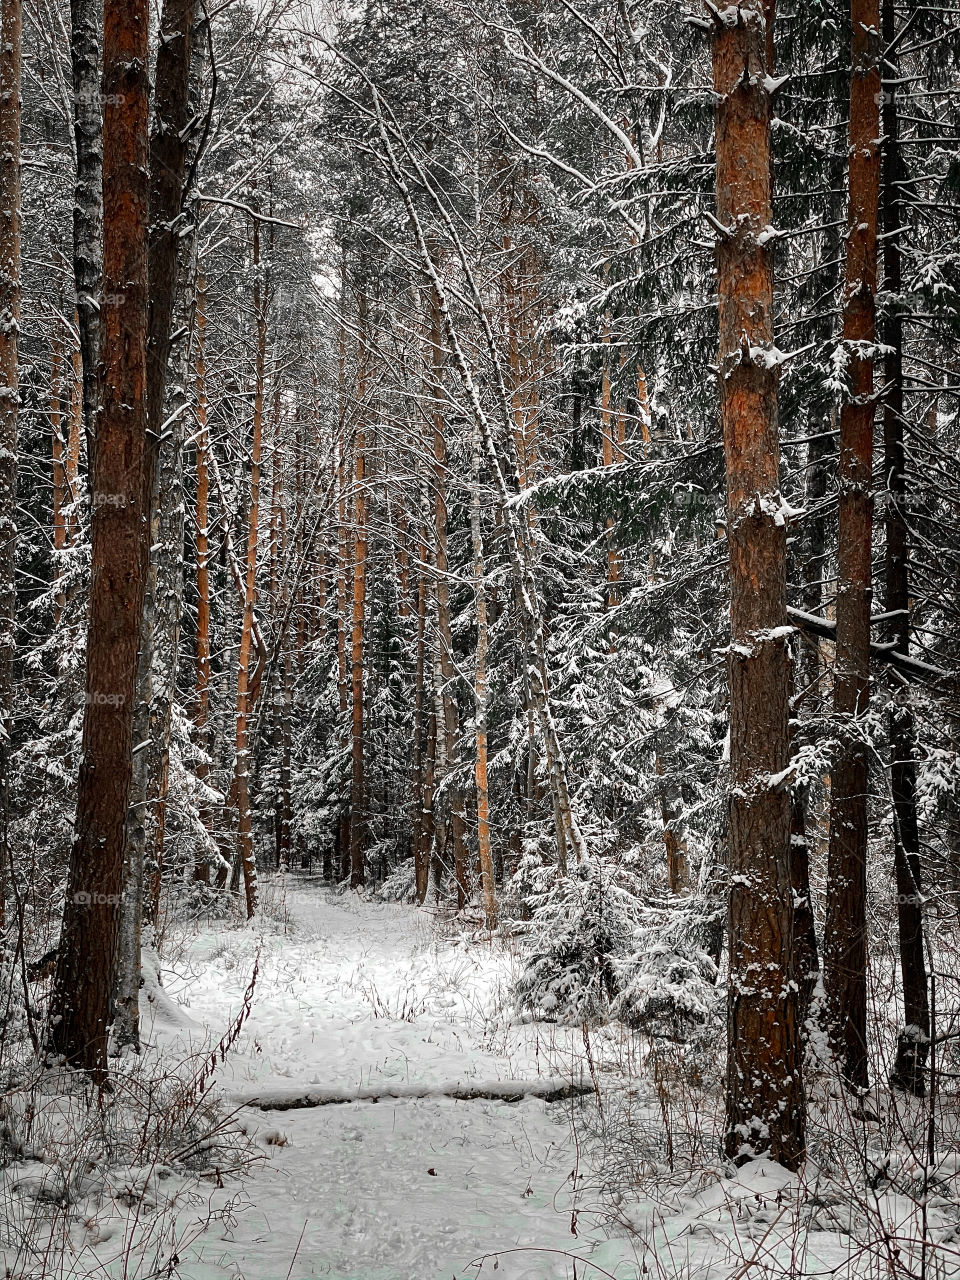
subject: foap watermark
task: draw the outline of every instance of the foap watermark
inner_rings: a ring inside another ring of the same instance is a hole
[[[101,93],[88,95],[74,93],[69,96],[74,104],[86,101],[93,101],[98,100],[102,106],[123,106],[127,101],[126,95],[119,93]]]
[[[74,904],[82,906],[107,905],[119,905],[123,900],[126,894],[107,894],[82,890],[73,893],[72,900]]]
[[[94,508],[109,506],[113,506],[119,508],[126,506],[130,500],[128,495],[120,493],[112,493],[95,491],[91,495],[91,503]]]
[[[126,701],[126,695],[121,693],[100,691],[85,691],[77,695],[78,700],[85,706],[111,707],[118,708],[123,706]]]
[[[676,509],[691,512],[707,511],[713,514],[719,509],[722,504],[716,496],[699,489],[690,489],[674,488],[668,498],[668,503]]]
[[[98,311],[106,307],[114,307],[121,306],[125,303],[127,295],[122,292],[108,292],[103,291],[96,293],[84,293],[79,296],[78,303],[81,307],[92,308]]]

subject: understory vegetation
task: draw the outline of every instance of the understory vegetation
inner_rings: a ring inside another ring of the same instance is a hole
[[[507,1143],[511,1107],[576,1166],[548,1213],[532,1183],[557,1175],[559,1155],[523,1155],[531,1233],[570,1215],[567,1237],[542,1245],[510,1217],[470,1275],[503,1263],[519,1275],[806,1276],[937,1278],[960,1274],[960,255],[960,32],[953,9],[887,0],[670,4],[667,0],[158,0],[0,0],[0,1250],[10,1276],[209,1277],[241,1263],[209,1254],[267,1205],[278,1168],[297,1187],[297,1142],[250,1119],[289,1080],[288,1112],[355,1107],[357,1131],[388,1139],[361,1109],[388,1098],[415,1151],[452,1148],[452,1106],[478,1106],[489,1149]],[[425,1280],[450,1259],[436,1212],[416,1239],[400,1205],[365,1233],[356,1195],[401,1148],[362,1163],[341,1116],[295,1120],[308,1199],[324,1167],[335,1206],[316,1240],[292,1194],[248,1247],[250,1280],[282,1280],[255,1247],[303,1226],[288,1274]],[[416,1057],[434,1034],[449,1048],[446,1077]],[[394,1028],[415,1062],[396,1069],[384,1027]],[[371,1023],[376,1062],[348,1029]],[[448,1194],[477,1184],[465,1158]],[[315,1025],[343,1054],[315,1056]]]

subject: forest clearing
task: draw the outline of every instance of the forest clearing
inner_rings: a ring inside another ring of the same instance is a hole
[[[960,1272],[960,10],[897,0],[689,0],[0,0],[0,1255],[10,1280],[443,1280],[495,1275],[511,1280],[947,1280]]]

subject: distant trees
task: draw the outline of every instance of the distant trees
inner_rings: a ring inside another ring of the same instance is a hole
[[[624,891],[621,947],[642,910],[694,968],[729,955],[726,1153],[736,1159],[767,1150],[796,1167],[804,1145],[801,1050],[812,1016],[823,1020],[845,1081],[858,1092],[877,1071],[919,1093],[930,1061],[927,929],[937,894],[957,891],[958,734],[948,697],[958,658],[960,539],[951,484],[956,465],[956,141],[950,115],[956,35],[939,14],[856,0],[844,14],[753,3],[689,13],[663,1],[478,7],[474,21],[446,0],[406,0],[336,14],[313,34],[282,0],[198,10],[192,0],[165,0],[151,50],[142,9],[74,2],[69,32],[50,6],[26,6],[22,101],[24,252],[16,273],[15,94],[0,101],[0,305],[22,321],[0,325],[0,422],[0,751],[9,825],[8,896],[39,939],[63,927],[49,1040],[53,1053],[102,1073],[108,1023],[117,1049],[137,1044],[141,944],[162,945],[167,914],[258,910],[265,871],[315,865],[327,881],[427,904],[484,927],[539,912],[537,928],[564,920],[579,889]],[[871,992],[904,1005],[897,1036],[871,1019]],[[615,989],[610,939],[596,928],[602,986]],[[146,63],[156,67],[150,148],[145,135]],[[3,39],[0,83],[12,85],[15,41]],[[896,923],[900,975],[880,959]],[[810,1003],[822,953],[827,1004]]]

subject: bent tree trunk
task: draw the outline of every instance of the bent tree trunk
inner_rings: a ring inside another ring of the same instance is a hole
[[[713,37],[713,66],[716,95],[716,180],[718,215],[727,230],[717,249],[720,349],[721,412],[727,473],[728,537],[731,585],[730,710],[728,1051],[725,1146],[728,1157],[745,1160],[764,1151],[791,1170],[798,1166],[804,1152],[804,1112],[793,961],[793,906],[790,859],[790,796],[782,778],[789,764],[790,661],[787,645],[785,566],[786,542],[780,492],[776,370],[766,358],[773,343],[773,271],[769,247],[759,242],[759,233],[771,223],[770,101],[765,79],[764,21],[760,8],[744,4],[718,18]]]
[[[880,107],[882,88],[878,62],[880,18],[879,0],[852,0],[852,62],[850,91],[848,231],[844,290],[843,339],[848,351],[850,391],[842,407],[840,425],[837,624],[834,708],[839,747],[832,773],[826,922],[824,945],[824,981],[827,1003],[828,1032],[844,1081],[856,1090],[868,1086],[867,1031],[866,853],[867,849],[867,747],[861,731],[869,696],[874,399],[873,356],[877,275],[877,229],[880,164]]]
[[[146,0],[107,0],[104,24],[104,296],[112,301],[103,308],[103,384],[92,475],[92,577],[86,663],[85,705],[75,833],[51,1009],[50,1052],[102,1079],[106,1069],[107,1037],[116,973],[119,909],[123,887],[126,821],[132,774],[132,726],[143,581],[140,566],[144,461],[147,423],[146,396],[147,275],[149,6]]]

